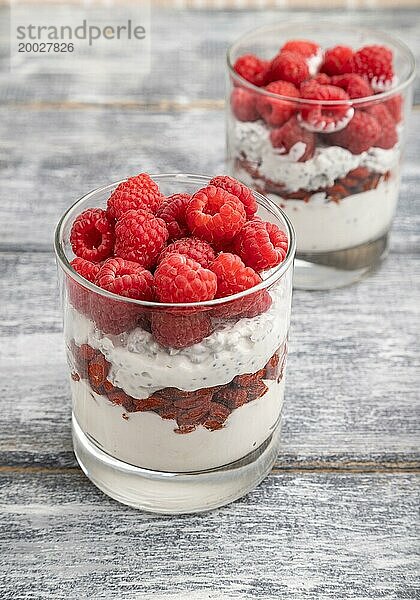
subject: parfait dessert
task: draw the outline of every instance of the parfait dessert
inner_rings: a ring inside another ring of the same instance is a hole
[[[285,365],[290,311],[294,237],[286,218],[265,199],[231,177],[151,176],[144,173],[90,194],[77,203],[63,219],[57,231],[58,254],[63,279],[65,336],[71,376],[75,452],[83,469],[100,488],[125,503],[162,512],[184,512],[215,507],[242,495],[262,479],[275,459],[283,398]]]
[[[296,229],[298,257],[307,261],[302,273],[297,272],[296,283],[306,287],[332,287],[350,282],[375,265],[386,250],[388,233],[397,204],[400,174],[400,163],[406,116],[411,103],[409,88],[414,72],[411,53],[399,42],[374,38],[372,32],[328,31],[314,27],[302,28],[303,33],[313,36],[309,39],[286,39],[287,31],[279,26],[256,31],[238,41],[229,51],[228,156],[231,172],[240,180],[269,197],[289,215]],[[323,266],[312,281],[310,264]]]

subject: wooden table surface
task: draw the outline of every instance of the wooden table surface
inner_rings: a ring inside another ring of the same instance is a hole
[[[276,467],[264,483],[242,500],[209,514],[173,517],[149,515],[117,504],[98,491],[79,470],[71,449],[70,404],[52,247],[53,228],[63,210],[86,190],[140,171],[218,173],[224,171],[223,56],[228,43],[254,25],[289,19],[311,20],[326,17],[341,22],[380,27],[403,38],[419,54],[419,11],[318,12],[178,11],[161,7],[152,13],[152,73],[139,84],[134,63],[132,77],[106,76],[104,64],[98,62],[95,80],[81,61],[77,75],[52,78],[36,67],[23,74],[7,72],[5,38],[1,37],[0,112],[1,201],[0,205],[1,307],[0,340],[2,409],[0,413],[0,599],[245,599],[419,599],[419,418],[419,264],[420,110],[415,108],[409,129],[400,202],[393,229],[390,257],[374,275],[347,289],[321,293],[295,291],[282,444]],[[419,83],[415,98],[420,101]]]

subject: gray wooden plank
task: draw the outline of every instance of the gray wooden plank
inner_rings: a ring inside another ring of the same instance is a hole
[[[229,506],[206,514],[170,517],[150,515],[119,505],[104,496],[79,472],[70,473],[0,474],[1,500],[0,535],[2,550],[0,557],[0,588],[3,600],[58,600],[71,599],[167,600],[273,599],[326,600],[389,600],[418,598],[418,522],[417,517],[419,476],[407,474],[386,474],[275,473],[245,498]]]
[[[375,464],[380,468],[419,465],[418,391],[420,382],[420,360],[416,350],[420,319],[415,299],[420,287],[419,255],[392,254],[378,272],[353,287],[324,293],[294,292],[291,334],[291,353],[289,358],[282,446],[278,465],[287,468],[298,465],[310,468],[317,465],[351,468],[355,465],[370,468]],[[53,255],[48,253],[3,253],[0,274],[1,301],[3,318],[0,328],[0,360],[7,375],[0,380],[3,408],[0,414],[0,459],[2,464],[73,465],[70,432],[70,403],[61,329],[61,317],[57,304],[56,275]]]
[[[96,187],[141,171],[158,172],[187,172],[213,174],[224,172],[224,119],[222,111],[197,110],[174,112],[146,112],[134,110],[102,109],[64,111],[60,110],[19,110],[3,106],[0,110],[0,170],[2,197],[0,205],[0,248],[14,248],[50,250],[54,226],[64,210],[83,194]],[[409,127],[400,201],[393,231],[393,250],[415,252],[419,249],[420,202],[418,160],[420,141],[417,132],[420,126],[420,111],[415,110]]]
[[[354,26],[379,28],[404,40],[412,49],[416,57],[420,58],[420,42],[417,34],[420,24],[420,13],[416,10],[398,8],[380,11],[380,17],[377,10],[352,10],[334,9],[313,11],[280,9],[276,10],[210,11],[181,10],[176,8],[157,6],[152,10],[151,25],[151,74],[142,80],[138,75],[139,55],[130,44],[115,48],[117,62],[125,67],[132,64],[131,76],[110,70],[110,63],[96,51],[94,64],[89,69],[85,56],[74,53],[69,59],[73,65],[70,76],[64,68],[53,76],[42,70],[42,60],[32,62],[30,70],[22,73],[18,69],[9,74],[7,67],[7,26],[0,41],[0,102],[66,101],[71,100],[94,102],[131,99],[152,101],[169,98],[181,103],[196,98],[223,98],[225,75],[224,68],[226,47],[251,28],[275,22],[307,22],[315,19]],[[130,6],[113,5],[111,21],[123,16],[125,22],[130,12]],[[0,21],[7,19],[7,7],[1,6]],[[416,81],[416,101],[420,101],[420,82]],[[104,8],[98,8],[98,15],[104,17]]]

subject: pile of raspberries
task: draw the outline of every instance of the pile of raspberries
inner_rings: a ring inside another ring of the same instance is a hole
[[[207,186],[192,195],[180,193],[165,197],[148,174],[142,173],[121,183],[108,198],[106,210],[99,208],[89,208],[76,217],[70,233],[70,243],[76,257],[70,262],[74,270],[95,285],[123,298],[174,304],[188,304],[228,297],[251,288],[262,282],[260,273],[277,265],[285,259],[288,248],[288,237],[277,225],[263,221],[256,215],[257,205],[251,190],[230,176],[215,176]],[[143,311],[134,303],[121,302],[88,291],[74,281],[69,281],[69,298],[74,307],[94,320],[99,328],[106,333],[119,334],[138,325],[150,330],[157,342],[167,347],[180,348],[197,343],[213,331],[213,319],[253,317],[267,310],[271,304],[271,297],[265,289],[241,298],[214,306],[210,311],[192,307]]]
[[[351,105],[353,99],[370,97],[379,92],[390,89],[395,81],[393,66],[392,53],[388,48],[376,45],[366,46],[355,52],[347,46],[338,46],[328,49],[322,54],[321,48],[315,43],[307,40],[292,40],[285,43],[273,60],[264,60],[252,54],[243,55],[236,60],[233,70],[250,83],[284,99],[279,99],[256,93],[234,81],[235,86],[231,96],[231,107],[236,118],[241,121],[255,121],[262,118],[271,129],[271,144],[287,153],[298,141],[306,144],[305,153],[298,159],[302,162],[312,158],[317,142],[344,147],[354,154],[360,154],[373,146],[386,149],[392,148],[398,141],[396,125],[402,119],[402,96],[395,95],[382,102]],[[310,77],[308,62],[322,56],[322,62],[318,72]],[[303,104],[292,99],[308,99],[312,101],[328,101],[329,105],[320,103]],[[338,101],[342,104],[333,105],[332,101]]]

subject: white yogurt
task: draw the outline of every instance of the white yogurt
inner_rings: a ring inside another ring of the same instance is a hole
[[[383,181],[375,188],[362,193],[347,196],[338,203],[327,201],[324,194],[318,194],[307,203],[297,200],[284,200],[273,194],[268,195],[276,204],[280,203],[283,209],[292,221],[296,231],[298,251],[303,253],[326,252],[348,249],[377,239],[389,229],[392,221],[398,200],[399,176],[396,172],[387,181]]]
[[[289,324],[291,296],[291,272],[287,272],[270,290],[273,302],[269,310],[262,314],[250,319],[241,319],[235,322],[225,320],[212,334],[199,343],[181,350],[168,349],[158,344],[150,333],[138,328],[127,335],[119,336],[107,336],[97,328],[93,322],[69,306],[65,321],[66,339],[70,342],[73,338],[78,346],[86,343],[102,352],[111,364],[109,378],[112,383],[134,398],[146,398],[156,391],[166,387],[174,387],[187,391],[229,383],[236,375],[255,372],[264,367],[286,338]]]
[[[243,457],[260,446],[268,437],[275,427],[281,413],[283,403],[284,387],[284,380],[279,384],[274,381],[264,381],[269,389],[263,396],[234,410],[229,416],[221,430],[211,431],[199,425],[194,432],[186,434],[175,434],[176,422],[172,420],[165,420],[151,412],[125,413],[124,409],[109,402],[105,397],[95,394],[86,381],[72,382],[73,412],[80,427],[100,448],[117,459],[139,467],[161,471],[183,472],[204,470],[225,465]]]
[[[382,174],[393,168],[398,164],[400,152],[398,143],[391,149],[372,148],[356,156],[348,150],[337,146],[317,147],[312,158],[304,162],[297,162],[304,152],[303,143],[295,144],[287,155],[283,149],[273,148],[270,139],[270,130],[262,120],[254,122],[235,122],[233,132],[234,138],[234,158],[245,158],[256,165],[261,176],[277,183],[281,183],[287,192],[294,192],[300,189],[311,191],[333,185],[335,180],[346,176],[348,172],[358,167],[366,167],[373,171]],[[245,183],[253,185],[259,182],[247,175],[245,177]],[[244,179],[242,172],[240,178]]]

